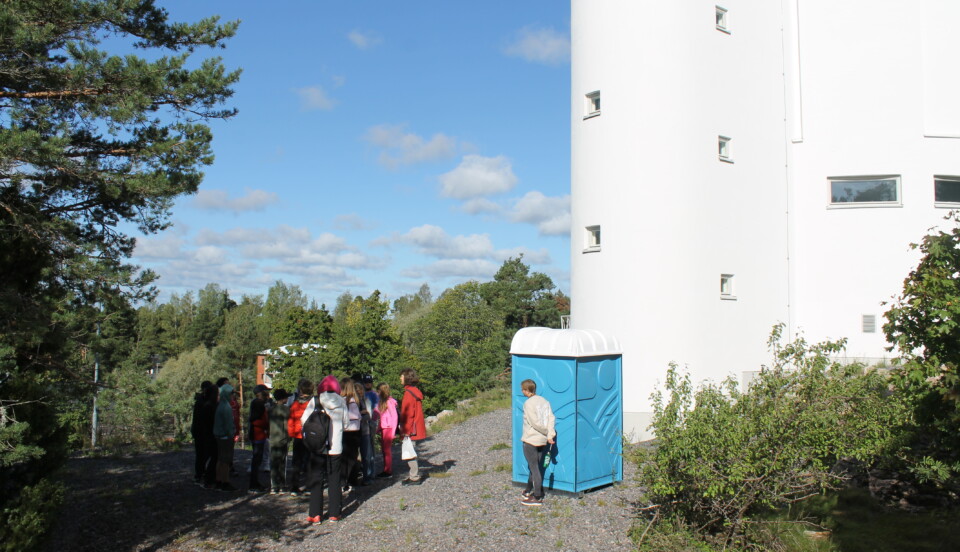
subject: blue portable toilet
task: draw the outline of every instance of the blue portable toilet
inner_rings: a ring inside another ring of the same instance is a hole
[[[549,449],[550,461],[544,475],[544,488],[578,493],[622,480],[622,431],[623,427],[621,349],[616,339],[591,330],[534,328],[523,328],[515,334],[511,344],[512,374],[513,482],[526,484],[529,472],[522,450],[523,405],[526,399],[519,386],[523,380],[531,379],[537,383],[537,393],[550,402],[556,418],[557,443]]]

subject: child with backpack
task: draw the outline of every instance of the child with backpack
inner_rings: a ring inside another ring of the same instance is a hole
[[[290,494],[296,497],[304,491],[301,485],[301,476],[306,470],[309,460],[309,453],[303,443],[301,422],[302,416],[312,398],[313,390],[313,384],[309,379],[301,378],[298,383],[297,394],[287,400],[289,408],[288,429],[288,435],[292,440],[292,462],[290,472]]]
[[[290,438],[288,434],[288,423],[290,408],[286,403],[290,393],[283,389],[277,389],[274,393],[275,403],[269,413],[269,438],[270,452],[271,494],[281,494],[285,488],[285,477],[288,446]]]
[[[340,386],[335,376],[327,375],[317,387],[317,396],[309,402],[300,419],[303,435],[303,441],[310,449],[310,484],[311,492],[307,522],[315,525],[322,521],[323,490],[325,474],[328,492],[329,512],[328,522],[339,522],[341,515],[340,461],[342,452],[342,436],[348,422],[346,404],[340,394]]]

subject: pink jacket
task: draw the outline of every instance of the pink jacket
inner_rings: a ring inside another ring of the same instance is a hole
[[[391,396],[387,401],[387,407],[384,411],[380,412],[380,429],[391,428],[396,428],[398,424],[397,401]]]

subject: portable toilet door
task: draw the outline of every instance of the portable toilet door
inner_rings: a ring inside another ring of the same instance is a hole
[[[595,331],[583,330],[559,330],[543,328],[526,328],[517,332],[511,344],[513,408],[513,481],[526,484],[529,474],[521,443],[524,397],[520,387],[522,380],[531,379],[537,384],[537,392],[550,402],[556,419],[557,443],[549,449],[550,460],[544,474],[544,487],[551,489],[577,493],[622,480],[622,391],[621,352],[618,342]]]

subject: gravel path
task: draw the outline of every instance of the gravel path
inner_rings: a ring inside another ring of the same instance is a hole
[[[523,507],[519,502],[519,489],[511,483],[510,410],[501,410],[478,416],[421,443],[421,465],[429,475],[423,485],[406,487],[399,484],[406,472],[405,464],[396,465],[393,480],[379,480],[344,497],[344,519],[337,524],[306,525],[307,499],[280,495],[214,492],[192,485],[192,451],[106,458],[86,458],[70,460],[66,468],[67,500],[48,544],[47,550],[183,551],[188,550],[337,550],[376,551],[417,550],[526,551],[547,550],[612,552],[633,549],[627,534],[633,510],[643,494],[634,479],[635,468],[626,462],[624,483],[590,492],[579,498],[564,494],[548,494],[541,508]],[[248,465],[250,451],[237,451],[237,467]],[[245,477],[239,477],[233,484],[245,483]]]

